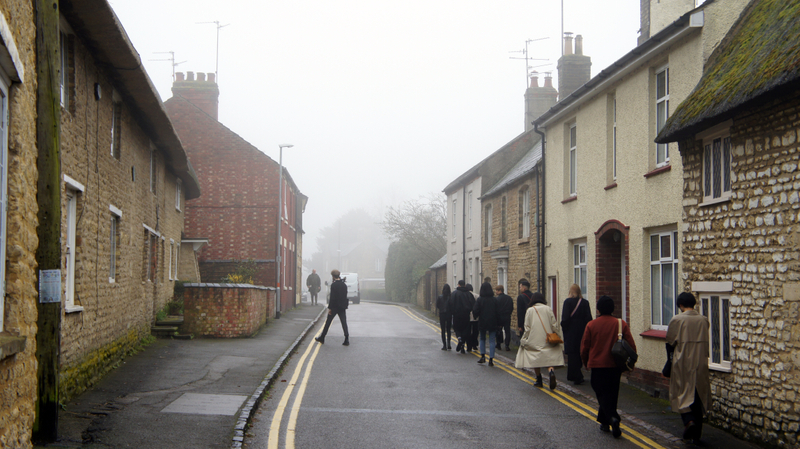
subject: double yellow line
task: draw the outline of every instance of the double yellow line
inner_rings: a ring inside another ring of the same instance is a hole
[[[572,396],[560,391],[541,388],[540,390],[557,400],[571,409],[591,420],[594,421],[597,414],[597,410]],[[620,427],[626,431],[622,437],[632,442],[643,449],[665,449],[665,448],[647,437],[623,424]],[[508,373],[514,377],[530,385],[535,384],[535,379],[530,375],[506,363],[499,361],[495,361],[495,366]],[[430,328],[435,332],[440,333],[440,327],[428,321],[421,318],[404,307],[394,306],[400,309],[412,319]]]

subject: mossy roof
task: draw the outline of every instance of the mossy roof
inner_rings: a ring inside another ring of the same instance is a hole
[[[752,0],[707,62],[703,76],[689,97],[678,106],[656,138],[656,142],[663,143],[677,141],[692,137],[697,133],[732,117],[736,112],[785,89],[796,86],[800,80],[800,0]]]

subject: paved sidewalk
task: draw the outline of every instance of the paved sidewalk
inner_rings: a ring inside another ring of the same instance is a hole
[[[280,319],[271,319],[253,338],[175,340],[159,339],[140,353],[129,358],[94,387],[67,403],[59,414],[59,441],[42,447],[73,448],[77,447],[152,448],[229,448],[238,446],[245,422],[288,357],[321,317],[325,307],[304,302],[296,308],[284,313]]]

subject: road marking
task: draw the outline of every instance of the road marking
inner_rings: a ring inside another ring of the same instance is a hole
[[[306,367],[302,382],[294,401],[291,412],[288,424],[287,423],[286,442],[285,448],[289,449],[295,449],[295,439],[298,413],[303,399],[310,374],[315,360],[322,345],[315,345],[316,347]],[[302,367],[299,365],[298,369]]]
[[[552,397],[578,413],[594,421],[596,417],[597,410],[590,406],[563,392],[556,390],[550,390],[542,388],[541,391]],[[622,437],[632,442],[643,449],[667,449],[662,446],[651,439],[632,429],[626,425],[622,424],[621,428],[627,431]],[[523,381],[531,385],[535,384],[535,379],[526,373],[508,364],[496,360],[495,363],[502,370]],[[415,321],[422,323],[426,325],[438,333],[441,333],[441,328],[419,317],[414,315],[404,307],[398,306],[393,306],[399,308]],[[478,357],[477,353],[472,355]]]
[[[281,423],[284,411],[291,395],[294,389],[295,384],[299,376],[306,358],[314,347],[313,343],[308,346],[308,347],[301,358],[297,367],[279,403],[272,420],[269,433],[268,446],[269,449],[278,449],[279,445],[280,431]]]

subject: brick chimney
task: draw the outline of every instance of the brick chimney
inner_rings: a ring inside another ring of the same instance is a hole
[[[548,72],[544,80],[544,86],[540,87],[538,80],[538,73],[534,72],[531,75],[530,87],[526,91],[524,96],[525,100],[525,132],[533,127],[532,122],[555,104],[557,100],[558,94],[552,84],[552,78]]]
[[[558,61],[558,71],[559,101],[567,97],[581,86],[590,80],[591,58],[587,56],[583,55],[583,40],[581,35],[575,36],[575,47],[573,52],[573,42],[572,33],[564,33],[564,54]]]
[[[172,90],[173,96],[181,97],[198,107],[216,120],[218,120],[218,104],[219,90],[215,80],[215,73],[197,73],[197,80],[194,72],[186,72],[185,77],[183,73],[176,73],[176,79],[173,84]]]

